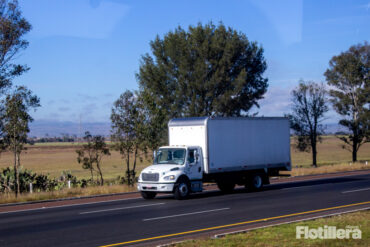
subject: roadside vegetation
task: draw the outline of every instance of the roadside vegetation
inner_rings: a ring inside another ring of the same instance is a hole
[[[229,235],[223,238],[217,239],[206,239],[192,240],[172,245],[176,247],[196,247],[200,246],[207,247],[211,247],[255,246],[274,247],[287,246],[311,246],[334,247],[349,246],[366,247],[370,246],[370,210],[352,213],[351,213],[325,218],[288,224],[249,231],[250,232],[233,235]],[[313,240],[309,239],[296,239],[296,226],[307,226],[310,228],[314,228],[323,227],[324,225],[333,226],[344,229],[348,226],[358,226],[362,233],[362,239],[347,239],[325,240],[317,239]]]
[[[133,192],[137,190],[134,187],[123,184],[116,184],[114,185],[94,186],[82,188],[83,187],[73,187],[69,189],[65,187],[59,190],[47,191],[35,193],[25,193],[21,194],[17,197],[12,193],[0,194],[0,204],[12,203],[19,202],[25,202],[45,200],[67,198],[76,197],[80,197],[98,195],[118,193]]]

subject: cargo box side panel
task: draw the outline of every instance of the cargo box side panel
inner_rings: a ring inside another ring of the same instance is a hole
[[[255,168],[262,168],[272,166],[283,166],[290,162],[289,127],[289,122],[284,119],[263,119],[215,119],[208,122],[209,168],[209,172],[220,172],[230,170],[237,170]]]
[[[169,145],[172,146],[180,145],[195,146],[199,146],[202,148],[203,154],[203,161],[205,172],[207,173],[208,162],[206,144],[206,128],[203,124],[202,126],[169,126]]]

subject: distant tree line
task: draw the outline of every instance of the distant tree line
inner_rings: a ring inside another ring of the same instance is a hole
[[[27,142],[31,144],[37,143],[41,143],[60,142],[74,142],[83,141],[83,138],[78,138],[76,134],[71,135],[67,133],[63,133],[59,136],[49,137],[51,136],[47,135],[44,137],[28,137]]]

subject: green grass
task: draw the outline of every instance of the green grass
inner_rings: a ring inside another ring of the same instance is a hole
[[[370,210],[363,211],[325,218],[277,226],[254,230],[248,232],[243,234],[229,235],[224,238],[218,239],[201,239],[188,241],[174,245],[177,247],[196,247],[200,246],[207,247],[223,247],[256,246],[256,247],[263,246],[263,247],[298,246],[302,247],[309,246],[335,247],[350,246],[366,247],[370,246]],[[317,239],[313,240],[309,239],[296,239],[296,226],[307,226],[311,228],[325,227],[323,225],[334,226],[345,229],[348,226],[358,226],[362,233],[362,239],[347,239],[325,240]]]

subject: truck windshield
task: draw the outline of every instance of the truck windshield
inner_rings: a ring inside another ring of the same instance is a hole
[[[186,151],[185,149],[164,148],[163,149],[159,149],[156,156],[154,160],[154,164],[175,164],[180,165],[184,164]]]

